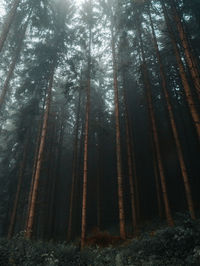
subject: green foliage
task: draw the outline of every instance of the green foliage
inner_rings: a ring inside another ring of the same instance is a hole
[[[54,244],[50,242],[35,241],[35,242],[23,238],[23,232],[19,234],[11,240],[1,239],[0,242],[0,265],[3,266],[13,265],[28,266],[52,265],[57,266],[72,265],[92,265],[96,266],[105,265],[121,265],[119,266],[128,265],[168,265],[172,266],[179,265],[199,265],[200,261],[200,221],[193,221],[186,216],[182,216],[182,223],[178,219],[176,222],[178,225],[174,227],[165,227],[153,232],[155,233],[145,231],[139,238],[133,240],[129,243],[126,242],[119,247],[110,246],[106,248],[101,248],[96,245],[96,248],[87,246],[83,251],[79,251],[79,248],[72,244],[68,244],[62,243]]]
[[[54,266],[69,265],[80,265],[78,262],[80,257],[77,257],[77,249],[74,245],[69,245],[59,244],[55,245],[51,243],[45,243],[41,241],[33,242],[24,238],[23,233],[18,235],[10,241],[3,239],[0,240],[0,265],[3,266],[13,265],[28,266],[50,265]]]

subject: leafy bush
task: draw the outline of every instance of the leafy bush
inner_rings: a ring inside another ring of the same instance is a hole
[[[69,244],[64,243],[54,244],[50,242],[34,241],[27,240],[23,236],[23,232],[14,237],[12,240],[0,239],[0,266],[66,266],[88,266],[86,265],[101,266],[105,265],[114,266],[132,265],[151,266],[160,266],[167,265],[174,266],[181,265],[191,266],[200,265],[200,221],[192,221],[187,215],[177,220],[177,226],[173,227],[164,227],[156,231],[146,231],[139,237],[127,242],[122,243],[119,237],[115,237],[106,232],[97,231],[90,235],[86,241],[88,245],[84,250],[80,251],[73,243]]]

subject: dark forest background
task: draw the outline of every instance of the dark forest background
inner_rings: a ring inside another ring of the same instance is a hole
[[[172,226],[174,213],[187,210],[193,219],[197,218],[200,205],[199,180],[200,160],[199,144],[200,136],[200,77],[199,73],[200,35],[200,2],[196,0],[87,0],[81,4],[68,0],[20,0],[0,1],[5,14],[0,20],[1,33],[0,38],[0,170],[0,235],[10,237],[23,230],[28,238],[51,240],[71,240],[82,235],[82,246],[88,234],[95,228],[117,232],[122,239],[137,233],[138,229],[143,222],[158,216]]]

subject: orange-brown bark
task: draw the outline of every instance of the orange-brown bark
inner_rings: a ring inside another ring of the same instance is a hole
[[[145,54],[144,51],[142,38],[140,30],[140,26],[139,29],[139,35],[141,50],[142,59],[143,63],[142,65],[144,81],[146,89],[146,94],[149,112],[152,128],[153,136],[155,147],[159,172],[160,176],[161,183],[162,193],[165,209],[166,218],[169,225],[173,227],[174,223],[171,213],[171,210],[169,204],[167,189],[165,176],[163,164],[161,154],[159,141],[155,117],[152,100],[151,89],[146,62]]]
[[[176,6],[174,2],[174,0],[171,1],[172,5],[173,16],[176,23],[179,35],[184,52],[187,64],[192,77],[193,82],[195,86],[199,98],[200,100],[200,77],[197,65],[196,66],[196,62],[192,53],[190,45],[189,45],[187,36],[182,23],[179,15],[177,11]]]
[[[88,169],[88,146],[89,126],[89,121],[90,105],[90,101],[91,81],[91,46],[92,38],[91,27],[89,30],[89,45],[88,64],[88,73],[87,90],[86,109],[85,128],[84,150],[83,169],[83,190],[82,209],[82,215],[81,234],[81,248],[84,248],[86,237],[86,214],[87,194],[87,189]]]
[[[40,173],[44,148],[47,130],[48,120],[50,108],[51,100],[52,89],[54,77],[54,70],[55,66],[53,68],[49,82],[48,90],[47,94],[46,103],[46,108],[44,112],[44,115],[42,128],[40,142],[36,167],[34,178],[33,186],[30,204],[28,218],[27,220],[26,237],[29,238],[32,236],[33,227],[35,215],[36,204],[38,192],[39,185]]]
[[[184,67],[179,51],[177,44],[173,35],[173,33],[169,20],[167,13],[166,8],[164,4],[163,0],[161,0],[161,2],[165,18],[169,34],[174,51],[176,57],[177,65],[178,63],[179,72],[185,92],[186,98],[188,105],[193,121],[198,137],[199,142],[200,140],[200,119],[198,111],[195,104],[194,100],[192,96],[192,92],[186,75]]]
[[[114,35],[113,31],[113,27],[111,24],[111,40],[112,52],[113,70],[113,74],[114,92],[114,96],[115,116],[116,136],[116,147],[117,167],[117,171],[118,191],[118,197],[119,213],[120,233],[121,238],[124,239],[126,238],[125,223],[124,205],[123,192],[123,182],[122,171],[121,152],[120,133],[119,112],[119,103],[118,88],[117,73],[116,56]]]
[[[175,142],[181,171],[185,188],[187,201],[190,214],[193,219],[195,218],[195,214],[193,204],[190,186],[188,178],[188,175],[185,163],[181,145],[179,138],[177,129],[174,116],[171,102],[167,88],[167,84],[166,79],[164,68],[160,54],[159,50],[156,36],[150,11],[149,13],[150,23],[151,25],[153,37],[153,41],[156,52],[157,57],[159,64],[160,74],[162,83],[162,87],[164,94],[167,106],[169,118],[172,130],[173,135]]]

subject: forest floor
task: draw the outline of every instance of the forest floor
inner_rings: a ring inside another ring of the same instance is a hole
[[[200,219],[193,221],[185,214],[176,214],[175,227],[168,227],[158,220],[155,220],[142,225],[140,228],[140,232],[137,237],[121,242],[118,237],[114,237],[106,232],[99,232],[89,237],[87,241],[89,245],[80,251],[78,246],[73,243],[69,244],[63,243],[56,243],[37,241],[31,241],[26,239],[20,234],[14,237],[12,240],[0,239],[0,266],[18,265],[21,266],[38,266],[42,265],[51,266],[102,266],[106,265],[111,266],[141,266],[161,266],[168,265],[172,266],[193,265],[200,265]]]

